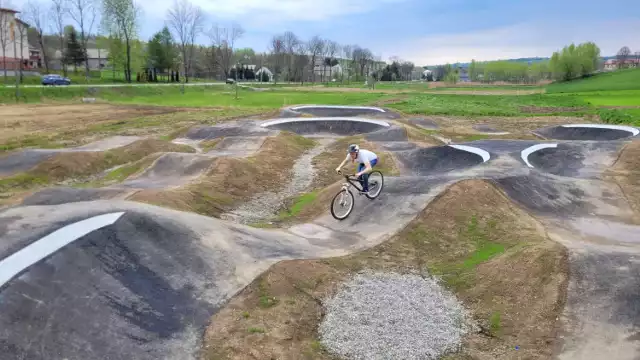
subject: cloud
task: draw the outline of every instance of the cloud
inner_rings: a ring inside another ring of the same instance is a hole
[[[201,7],[205,12],[218,18],[227,19],[235,19],[240,22],[252,22],[269,23],[287,21],[325,21],[337,16],[364,13],[391,4],[404,2],[410,0],[326,0],[322,1],[306,0],[190,0],[193,4]],[[155,17],[163,13],[173,4],[173,0],[137,0],[146,13]]]
[[[473,59],[480,61],[513,58],[542,56],[546,57],[570,43],[579,43],[589,41],[595,42],[600,48],[603,56],[613,55],[623,46],[628,46],[634,51],[640,51],[640,39],[637,35],[640,31],[640,19],[621,18],[614,21],[586,21],[530,22],[459,34],[436,34],[408,40],[387,49],[385,56],[395,55],[421,65],[432,65],[459,62],[467,62]]]

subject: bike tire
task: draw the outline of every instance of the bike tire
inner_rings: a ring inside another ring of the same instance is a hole
[[[382,191],[382,190],[384,186],[384,178],[383,174],[379,171],[378,172],[377,170],[370,173],[370,176],[375,173],[379,174],[380,176],[381,182],[379,185],[377,193],[375,196],[372,196],[368,194],[364,195],[369,199],[372,200],[378,197]]]
[[[347,218],[353,210],[355,202],[355,199],[353,193],[349,190],[342,190],[336,194],[332,200],[331,205],[331,213],[333,217],[337,220],[343,220]],[[338,216],[335,212],[334,207],[334,203],[337,201],[338,197],[344,192],[346,192],[348,196],[349,196],[351,200],[351,204],[349,209],[345,215],[341,217]]]

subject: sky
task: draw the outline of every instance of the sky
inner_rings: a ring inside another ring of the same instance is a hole
[[[603,56],[614,55],[623,46],[629,46],[633,52],[640,51],[640,0],[545,0],[529,1],[505,0],[243,0],[190,0],[193,4],[201,7],[206,15],[205,31],[215,24],[228,27],[235,22],[244,28],[245,34],[237,43],[237,47],[250,47],[258,51],[266,51],[271,37],[289,30],[305,40],[315,35],[336,41],[341,44],[351,44],[369,48],[376,55],[385,61],[394,56],[413,62],[418,66],[449,63],[539,56],[547,57],[567,44],[594,41],[600,48]],[[174,0],[134,0],[141,7],[140,36],[145,41],[165,25],[166,15]],[[202,34],[197,41],[203,44],[209,43],[208,37]],[[51,0],[29,0],[48,4]],[[9,0],[19,4],[25,0]]]

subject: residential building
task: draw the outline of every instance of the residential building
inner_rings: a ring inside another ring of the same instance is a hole
[[[29,25],[16,17],[18,11],[6,8],[0,8],[0,41],[0,70],[4,67],[8,70],[29,69],[29,59],[30,55],[27,34],[27,29]]]
[[[606,71],[610,71],[617,70],[619,67],[619,63],[618,59],[609,59],[604,62],[604,70]],[[627,59],[624,62],[627,68],[635,68],[640,67],[640,59],[636,57],[632,55]]]
[[[39,48],[29,47],[29,58],[28,60],[29,64],[28,64],[30,68],[34,69],[41,68],[42,66],[42,61]]]
[[[90,70],[101,70],[108,67],[108,51],[104,49],[96,48],[87,48],[87,57]],[[60,50],[56,50],[53,57],[50,62],[50,68],[56,70],[61,70],[62,68],[61,64],[62,54]],[[81,65],[77,65],[79,69],[84,69],[86,64],[82,63]],[[66,65],[67,69],[70,70],[74,68],[74,65]]]

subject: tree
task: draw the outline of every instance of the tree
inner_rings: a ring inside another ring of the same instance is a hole
[[[44,37],[45,29],[47,25],[47,17],[45,12],[41,10],[41,5],[31,0],[26,3],[24,12],[26,20],[32,24],[36,34],[37,40],[38,45],[41,53],[44,66],[47,73],[49,73],[49,66],[48,57],[46,53],[46,49]]]
[[[312,81],[315,82],[315,68],[316,62],[318,58],[324,51],[325,42],[320,37],[316,35],[311,38],[307,43],[307,50],[311,58]]]
[[[600,49],[594,43],[589,42],[577,45],[571,44],[565,47],[559,52],[554,52],[549,62],[549,66],[551,75],[554,79],[567,81],[575,78],[587,76],[597,70],[600,57]]]
[[[285,60],[285,64],[287,71],[287,81],[296,81],[297,71],[294,65],[296,49],[301,42],[299,38],[291,31],[286,31],[282,36],[284,51],[286,55]]]
[[[139,9],[133,0],[103,0],[103,13],[102,20],[104,29],[109,29],[115,27],[117,32],[121,33],[124,37],[126,58],[125,67],[125,81],[131,83],[131,42],[137,37],[136,32],[137,23],[139,16]],[[87,75],[89,70],[88,62],[86,62]]]
[[[631,50],[627,46],[623,46],[618,52],[616,56],[618,69],[621,69],[627,67],[627,61],[628,61],[631,54]]]
[[[635,57],[636,66],[639,67],[640,67],[640,51],[637,51],[634,53]]]
[[[66,48],[63,57],[63,64],[73,64],[75,68],[75,72],[77,72],[77,66],[80,65],[87,60],[86,54],[82,46],[78,40],[77,35],[75,31],[70,31],[67,37]]]
[[[209,36],[212,44],[212,47],[216,54],[215,60],[220,70],[223,71],[225,78],[229,78],[232,65],[235,65],[234,49],[235,43],[244,34],[244,30],[239,24],[232,24],[231,29],[214,25],[209,32]]]
[[[175,61],[177,55],[174,48],[174,42],[171,33],[166,25],[162,30],[156,33],[149,42],[147,51],[149,62],[153,67],[161,71],[174,69]]]
[[[68,13],[72,19],[76,22],[80,29],[80,43],[85,55],[87,52],[88,35],[91,33],[97,15],[97,11],[95,2],[96,0],[68,0],[69,1]],[[85,62],[86,78],[89,79],[89,65],[88,58]]]
[[[277,84],[278,75],[282,72],[282,68],[284,61],[285,51],[284,40],[282,35],[274,35],[271,40],[270,43],[271,61],[270,61],[273,66],[273,76],[274,84]]]
[[[194,45],[196,37],[201,33],[204,19],[203,11],[199,6],[195,6],[187,0],[174,0],[173,8],[168,10],[167,14],[169,25],[175,32],[174,36],[178,39],[180,51],[181,51],[185,82],[188,82],[188,78],[192,63],[194,51]]]
[[[68,5],[67,0],[52,0],[52,3],[50,11],[52,27],[53,27],[54,31],[58,37],[59,43],[60,58],[60,62],[63,72],[64,76],[67,76],[67,72],[66,63],[64,62],[65,42],[65,27],[64,23],[65,19],[65,15],[68,11]]]
[[[325,66],[329,65],[329,77],[331,81],[333,73],[332,72],[333,66],[337,65],[337,61],[335,58],[337,52],[340,46],[337,42],[331,40],[327,40],[325,47],[326,48],[325,55],[326,53],[325,62]],[[324,76],[324,72],[323,70],[323,74]]]

